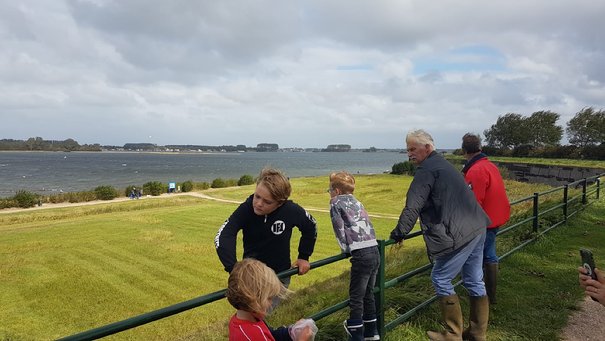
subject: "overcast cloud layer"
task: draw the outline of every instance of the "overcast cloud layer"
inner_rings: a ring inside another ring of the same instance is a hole
[[[118,145],[130,142],[219,145],[277,143],[282,147],[324,147],[329,144],[345,143],[357,148],[402,148],[406,131],[423,128],[432,134],[438,148],[458,148],[461,136],[468,131],[481,133],[495,123],[498,116],[511,112],[528,116],[538,110],[550,110],[561,114],[560,127],[584,107],[603,108],[605,101],[605,38],[600,27],[605,13],[604,0],[462,1],[316,1],[82,0],[3,1],[0,12],[0,138],[26,139],[37,136],[49,139],[73,138],[79,142]]]

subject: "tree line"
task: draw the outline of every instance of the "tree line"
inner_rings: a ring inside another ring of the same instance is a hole
[[[490,155],[499,156],[505,156],[561,158],[577,158],[605,160],[605,110],[596,110],[592,107],[586,107],[579,111],[567,124],[565,129],[556,124],[561,115],[551,111],[538,111],[526,117],[516,113],[509,113],[498,117],[496,123],[484,131],[485,141],[484,151]],[[561,145],[564,130],[568,137],[569,145]]]
[[[87,144],[81,145],[76,141],[70,138],[65,140],[45,140],[40,137],[32,137],[26,140],[2,139],[0,141],[0,150],[5,150],[24,151],[22,150],[31,151],[66,151],[68,152],[73,151],[101,151],[101,146],[98,144]]]

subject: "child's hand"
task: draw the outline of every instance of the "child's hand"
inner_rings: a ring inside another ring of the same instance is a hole
[[[300,331],[300,333],[295,341],[313,341],[314,339],[314,333],[311,327],[312,326],[306,326],[305,328]]]
[[[299,275],[303,275],[307,273],[310,269],[310,264],[307,260],[301,259],[297,259],[292,265],[293,269],[294,267],[298,267],[298,273]]]
[[[318,329],[315,323],[312,319],[303,319],[305,318],[299,320],[293,325],[289,327],[289,334],[293,341],[313,341],[316,333],[317,333]]]

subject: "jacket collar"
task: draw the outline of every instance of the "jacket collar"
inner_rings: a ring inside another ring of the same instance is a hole
[[[462,173],[466,174],[466,173],[470,168],[473,164],[482,159],[487,158],[487,155],[484,153],[479,153],[472,158],[466,162],[462,170]]]

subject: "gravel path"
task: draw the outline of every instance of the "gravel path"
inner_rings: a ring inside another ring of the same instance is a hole
[[[580,309],[569,317],[568,324],[563,330],[561,336],[564,341],[601,341],[605,340],[605,306],[602,305],[594,301],[591,298],[587,297],[580,303]]]

